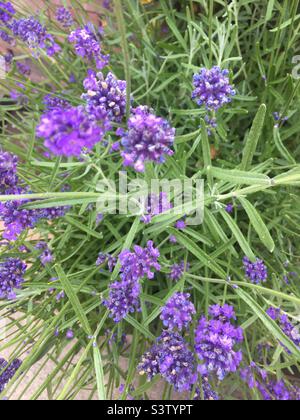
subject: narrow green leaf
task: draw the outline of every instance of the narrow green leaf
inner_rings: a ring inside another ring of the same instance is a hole
[[[280,134],[279,129],[278,127],[274,127],[273,134],[274,141],[277,149],[281,155],[285,160],[291,164],[296,164],[296,162],[292,155],[290,153],[282,142]]]
[[[221,277],[226,278],[226,274],[222,269],[217,263],[213,261],[211,257],[203,251],[202,251],[200,247],[196,245],[192,239],[186,237],[184,234],[173,228],[168,229],[168,231],[177,238],[178,242],[182,244],[187,249],[195,256],[197,257],[199,261],[203,263],[203,265],[207,267],[213,271],[215,273]]]
[[[89,322],[84,311],[76,294],[74,290],[74,288],[69,281],[65,273],[60,265],[56,265],[55,269],[56,269],[59,279],[66,293],[73,308],[87,335],[91,335],[92,333]]]
[[[275,248],[275,244],[266,225],[265,224],[261,216],[254,206],[246,199],[241,197],[240,196],[239,200],[243,206],[250,220],[250,221],[262,242],[267,248],[270,252],[273,252]]]
[[[267,176],[263,174],[244,171],[236,170],[230,170],[217,168],[213,167],[209,167],[208,170],[215,178],[225,181],[229,182],[235,185],[239,185],[243,184],[248,185],[271,185],[271,179]]]
[[[235,237],[244,253],[250,260],[255,261],[256,258],[248,242],[243,235],[240,229],[235,221],[226,211],[222,209],[220,212],[231,231],[234,237]]]
[[[247,139],[245,147],[243,153],[243,157],[241,165],[241,170],[248,170],[251,166],[253,159],[263,127],[266,113],[266,105],[262,104],[259,109],[253,122],[253,124]]]

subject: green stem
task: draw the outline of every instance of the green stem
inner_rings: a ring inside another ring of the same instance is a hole
[[[126,26],[122,7],[121,0],[114,0],[115,8],[116,15],[117,19],[118,28],[121,35],[121,42],[124,58],[124,62],[125,74],[127,86],[127,101],[126,110],[127,120],[130,116],[131,98],[131,82],[130,61],[130,57],[126,33]]]

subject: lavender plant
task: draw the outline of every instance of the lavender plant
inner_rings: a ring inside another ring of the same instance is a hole
[[[43,8],[25,7],[16,1],[0,1],[0,34],[5,76],[1,81],[0,182],[0,319],[6,326],[0,330],[0,398],[74,400],[84,390],[88,399],[118,399],[257,400],[300,400],[299,364],[300,356],[299,310],[300,306],[299,231],[300,210],[299,83],[297,76],[297,50],[300,39],[297,0],[248,2],[152,0],[131,0],[103,2],[70,0],[59,2],[45,1]],[[188,207],[179,210],[177,184],[204,179],[203,221],[191,222],[199,203],[192,199]],[[137,185],[147,186],[156,181],[173,184],[169,192],[146,191],[142,200],[137,199]],[[115,211],[114,204],[125,198],[140,211]],[[125,177],[132,189],[115,191]]]

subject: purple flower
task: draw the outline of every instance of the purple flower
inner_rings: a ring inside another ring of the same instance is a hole
[[[230,203],[226,206],[225,210],[228,214],[232,214],[234,211],[234,205],[231,203]]]
[[[185,230],[187,226],[184,220],[181,220],[177,221],[175,225],[176,229],[181,230]]]
[[[168,211],[168,210],[172,209],[172,205],[169,200],[168,196],[165,192],[161,192],[159,195],[155,194],[151,194],[146,198],[144,208],[144,214],[141,219],[143,223],[147,224],[151,222],[153,217]]]
[[[1,22],[5,25],[7,25],[12,19],[16,12],[13,6],[10,2],[6,2],[0,1],[0,22]]]
[[[109,271],[112,272],[117,262],[117,258],[116,258],[109,254],[105,254],[101,252],[100,252],[97,259],[96,264],[98,266],[100,266],[108,262]]]
[[[74,337],[74,333],[72,329],[69,329],[66,334],[66,337],[68,340],[72,340]]]
[[[69,108],[71,107],[70,103],[66,100],[60,97],[52,95],[53,94],[49,94],[45,96],[43,100],[43,104],[45,105],[47,111],[51,111],[55,109],[64,109]]]
[[[172,235],[171,235],[169,239],[170,243],[173,244],[177,244],[177,240],[176,236]]]
[[[0,262],[0,299],[6,299],[11,300],[16,298],[15,289],[20,289],[24,281],[24,276],[27,268],[26,264],[19,259],[15,258],[6,258],[5,260]]]
[[[12,154],[7,152],[2,152],[0,149],[0,194],[4,194],[10,189],[15,188],[18,182],[17,169],[18,157]]]
[[[48,246],[45,242],[39,242],[36,246],[35,248],[38,250],[41,250],[42,252],[39,258],[40,258],[41,264],[45,266],[53,261],[53,256]]]
[[[152,270],[160,271],[161,267],[158,261],[160,254],[159,250],[153,247],[153,241],[148,241],[146,249],[139,246],[134,246],[134,252],[130,252],[130,250],[125,250],[121,253],[119,257],[121,264],[121,279],[128,281],[137,281],[142,279],[146,277],[149,279],[153,279],[155,275]]]
[[[253,283],[258,284],[266,282],[268,278],[268,271],[266,266],[263,261],[257,258],[256,262],[252,263],[247,257],[244,257],[243,261],[245,272],[246,277]]]
[[[17,359],[13,360],[10,364],[5,360],[6,359],[0,358],[0,392],[1,394],[4,390],[9,381],[13,378],[17,371],[20,367],[22,365],[22,361]]]
[[[79,28],[72,32],[69,37],[69,42],[74,43],[75,45],[75,51],[78,56],[85,58],[90,61],[95,61],[97,69],[102,69],[109,64],[109,56],[102,53],[102,48],[100,43],[98,37],[93,29],[92,25],[88,25],[83,28]]]
[[[186,267],[184,261],[180,262],[182,263],[172,265],[170,274],[168,276],[171,280],[175,281],[179,281],[182,277],[184,273],[184,272],[189,270],[189,265],[188,263]]]
[[[97,125],[96,122],[92,121],[85,112],[84,108],[80,107],[73,107],[66,109],[55,109],[46,113],[41,116],[40,124],[37,128],[37,135],[40,137],[45,139],[44,144],[54,155],[71,157],[69,156],[80,156],[84,148],[91,149],[99,142],[103,139],[105,130]]]
[[[206,115],[205,118],[205,120],[207,128],[207,132],[210,137],[212,135],[212,131],[218,127],[216,118],[210,117]]]
[[[87,93],[81,96],[87,103],[87,112],[98,120],[106,120],[118,122],[121,122],[126,113],[126,81],[118,80],[110,71],[106,77],[100,72],[96,74],[93,70],[88,70],[88,76],[84,81],[84,87]]]
[[[179,392],[190,391],[192,387],[197,381],[196,362],[193,354],[189,349],[187,344],[183,338],[177,333],[168,331],[164,331],[155,344],[148,352],[143,355],[140,363],[138,369],[141,375],[147,374],[149,382],[155,375],[160,375],[170,384],[174,386],[175,390]]]
[[[212,388],[207,377],[206,376],[202,377],[202,394],[200,388],[197,388],[195,393],[194,400],[202,400],[202,396],[204,401],[217,401],[219,400],[219,396],[218,395]]]
[[[18,71],[21,75],[28,76],[31,74],[31,70],[30,66],[25,63],[21,62],[16,62],[16,66]]]
[[[56,11],[56,20],[60,23],[61,23],[64,28],[68,28],[70,27],[74,24],[74,20],[72,15],[70,11],[64,7],[58,7]]]
[[[281,328],[284,333],[296,346],[300,347],[300,333],[299,328],[295,327],[289,320],[288,316],[283,313],[280,308],[278,308],[270,307],[267,311],[267,313],[270,317],[273,320],[279,322],[279,324]],[[289,350],[286,351],[289,352]]]
[[[172,149],[175,137],[175,129],[171,127],[169,123],[165,120],[152,114],[148,107],[142,106],[132,110],[132,114],[128,122],[128,130],[122,138],[121,143],[124,149],[121,154],[123,158],[123,162],[124,166],[131,166],[138,172],[144,172],[145,168],[145,163],[148,161],[152,161],[156,163],[165,163],[165,156],[172,156],[174,153]]]
[[[209,70],[202,67],[199,73],[194,75],[193,81],[195,88],[192,94],[192,99],[195,99],[199,106],[205,105],[208,110],[217,110],[222,107],[227,103],[231,102],[231,99],[236,93],[230,83],[228,75],[229,75],[229,70],[222,70],[216,66]]]
[[[217,305],[210,308],[210,312],[212,319],[208,320],[204,316],[200,319],[198,327],[195,333],[195,349],[200,361],[199,372],[203,375],[208,375],[214,373],[218,376],[219,380],[223,380],[228,373],[232,372],[236,372],[242,360],[242,351],[235,352],[235,346],[243,341],[243,329],[234,327],[230,320],[235,318],[234,309],[228,305],[221,306]]]
[[[110,317],[112,317],[115,323],[119,323],[122,320],[129,314],[139,310],[140,306],[140,302],[139,298],[141,291],[141,287],[138,281],[132,281],[122,279],[124,280],[114,282],[110,285],[109,298],[103,301],[103,303],[107,308],[110,312]]]
[[[31,18],[26,18],[15,20],[11,23],[11,29],[15,37],[20,39],[27,44],[30,49],[35,50],[39,48],[41,49],[45,49],[48,56],[52,56],[59,52],[61,49],[58,44],[56,44],[52,35],[48,34],[46,29],[35,17],[29,17]]]
[[[160,319],[162,320],[164,327],[170,330],[178,329],[181,332],[184,328],[188,328],[190,323],[192,322],[193,316],[197,313],[193,304],[190,300],[190,294],[177,292],[168,300],[166,304],[162,309]]]

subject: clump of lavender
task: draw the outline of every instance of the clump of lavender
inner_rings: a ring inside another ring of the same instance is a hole
[[[294,326],[289,320],[288,316],[282,312],[280,308],[278,308],[270,307],[267,311],[267,313],[273,321],[279,322],[280,326],[285,335],[297,346],[300,347],[300,333],[299,328]]]
[[[70,11],[64,7],[58,7],[56,11],[56,20],[65,28],[69,28],[74,24],[74,20],[72,15]]]
[[[222,70],[217,65],[211,69],[202,68],[199,73],[194,75],[193,81],[195,89],[192,94],[192,98],[196,100],[197,104],[200,106],[205,105],[208,110],[217,110],[230,102],[231,102],[232,98],[236,93],[230,83],[228,70]]]
[[[60,97],[51,94],[47,94],[43,99],[43,104],[44,104],[47,111],[51,111],[55,109],[64,109],[69,108],[71,107],[70,103],[66,100]]]
[[[246,257],[244,257],[243,261],[245,272],[246,277],[253,283],[258,284],[266,282],[268,278],[268,271],[266,266],[263,261],[257,258],[255,262],[253,263]]]
[[[110,121],[121,122],[126,113],[126,81],[118,80],[110,71],[106,77],[105,77],[102,72],[96,74],[93,70],[89,70],[88,76],[84,81],[84,87],[87,93],[82,95],[83,99],[85,99],[87,103],[87,112],[95,117],[96,119],[101,121],[106,119]]]
[[[0,299],[6,299],[11,300],[16,298],[15,290],[20,289],[24,281],[24,276],[27,268],[26,264],[19,259],[15,258],[6,258],[5,260],[0,262]]]
[[[169,200],[167,193],[163,192],[162,191],[159,195],[155,194],[150,194],[146,199],[144,205],[144,213],[141,219],[143,223],[147,224],[151,223],[153,217],[168,211],[168,210],[172,209],[172,205]]]
[[[165,156],[172,156],[174,153],[172,149],[175,137],[175,129],[170,126],[169,122],[152,114],[149,108],[144,106],[141,106],[132,110],[132,114],[128,122],[128,130],[122,138],[121,143],[124,149],[121,154],[123,158],[123,162],[124,166],[131,166],[138,172],[144,172],[145,168],[145,163],[148,161],[152,161],[156,163],[165,163]]]
[[[235,346],[243,341],[243,330],[232,325],[231,320],[236,318],[233,307],[226,305],[222,306],[216,305],[210,308],[210,314],[212,318],[209,320],[203,316],[200,321],[195,333],[195,349],[200,361],[199,371],[203,375],[208,375],[214,373],[218,376],[219,380],[223,380],[228,373],[232,372],[236,372],[242,360],[242,351],[235,351]]]
[[[185,293],[177,292],[168,300],[166,304],[162,309],[160,319],[162,320],[164,327],[170,330],[178,329],[181,332],[184,328],[188,328],[196,312],[195,308],[193,304],[190,300],[190,293]]]
[[[183,276],[185,271],[188,271],[189,269],[189,264],[185,265],[185,263],[183,260],[182,262],[178,264],[176,263],[171,266],[171,271],[169,275],[168,276],[171,280],[175,281],[179,281]]]
[[[0,194],[4,194],[8,191],[14,189],[18,183],[17,169],[18,161],[18,157],[8,152],[4,152],[0,150]]]
[[[6,359],[0,358],[0,393],[2,393],[5,389],[5,388],[9,381],[13,378],[17,371],[21,366],[22,365],[22,361],[17,359],[13,360],[10,364],[5,360]]]
[[[6,27],[12,19],[16,12],[13,6],[10,2],[6,2],[0,1],[0,22],[2,22]]]
[[[42,251],[40,257],[39,257],[42,264],[43,265],[45,266],[53,261],[53,256],[46,242],[39,242],[36,246],[35,248],[38,250]]]
[[[96,144],[102,140],[105,132],[104,128],[97,125],[96,122],[91,120],[86,113],[83,107],[73,107],[62,110],[63,109],[54,109],[42,115],[39,126],[37,128],[37,136],[45,139],[44,144],[54,155],[61,156],[80,156],[84,149],[92,149]]]
[[[123,280],[114,282],[110,285],[109,298],[103,301],[103,303],[107,308],[110,312],[110,317],[112,317],[115,323],[119,323],[122,320],[129,314],[139,310],[140,306],[140,302],[139,298],[141,291],[141,287],[138,281],[129,281],[123,279]]]
[[[101,34],[100,32],[98,37],[93,29],[92,25],[88,25],[83,28],[79,28],[72,32],[69,37],[69,42],[75,44],[75,51],[78,56],[85,58],[89,61],[95,61],[97,69],[101,70],[108,65],[109,61],[109,56],[102,53],[102,48],[99,39],[98,39]]]
[[[139,246],[134,246],[134,253],[127,249],[120,254],[119,259],[121,263],[121,278],[125,280],[136,281],[140,280],[146,277],[149,279],[153,279],[156,274],[151,270],[160,271],[161,267],[158,261],[160,254],[159,250],[154,247],[153,241],[148,241],[146,249]]]
[[[190,391],[192,387],[197,381],[196,362],[193,354],[189,349],[187,344],[183,338],[177,333],[169,331],[164,331],[155,344],[148,352],[143,355],[140,363],[138,369],[141,375],[146,374],[149,381],[151,381],[155,375],[160,375],[179,392]]]
[[[263,400],[272,401],[281,401],[296,400],[300,400],[300,388],[293,386],[288,386],[283,380],[277,381],[270,379],[268,374],[265,370],[258,367],[253,361],[250,366],[240,370],[240,374],[243,381],[247,383],[250,389],[257,389],[260,393]]]
[[[27,18],[23,18],[18,20],[13,20],[9,28],[12,30],[13,35],[23,41],[30,49],[34,50],[41,49],[45,49],[48,56],[52,57],[61,50],[60,46],[56,43],[52,35],[48,33],[46,28],[34,17]]]

